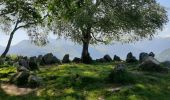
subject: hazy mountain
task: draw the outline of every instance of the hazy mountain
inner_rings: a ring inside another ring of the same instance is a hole
[[[127,44],[123,44],[123,45],[119,43],[115,44],[107,45],[90,46],[89,50],[91,55],[94,59],[102,57],[106,54],[108,54],[112,56],[112,58],[115,54],[119,56],[124,59],[126,58],[127,53],[131,52],[138,58],[140,52],[150,52],[152,51],[156,53],[158,58],[158,53],[159,55],[160,53],[159,57],[163,58],[160,55],[164,55],[161,52],[169,48],[170,48],[170,38],[160,38],[158,39],[153,39],[152,41],[146,40],[135,43]],[[70,54],[71,59],[72,58],[75,57],[79,57],[81,56],[82,46],[69,41],[61,40],[50,39],[48,44],[46,46],[40,47],[36,46],[33,44],[28,40],[21,41],[21,42],[16,45],[12,46],[10,49],[9,54],[14,54],[26,56],[34,56],[43,55],[47,53],[52,53],[56,56],[61,59],[65,54]],[[1,54],[4,49],[5,48],[0,47],[0,52]]]
[[[157,58],[159,61],[170,61],[170,48],[168,49],[167,49],[160,53]]]

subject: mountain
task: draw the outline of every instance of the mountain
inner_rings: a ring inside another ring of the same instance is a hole
[[[125,44],[115,43],[117,44],[103,45],[91,45],[89,49],[89,51],[91,55],[94,59],[103,57],[106,54],[108,54],[112,56],[112,58],[115,54],[119,56],[123,59],[125,59],[127,54],[127,53],[132,52],[138,59],[139,53],[144,52],[151,52],[151,51],[155,53],[157,58],[161,57],[160,61],[163,57],[159,56],[165,54],[160,52],[162,52],[165,50],[170,48],[170,38],[156,38],[150,41],[148,40],[140,41],[135,43]],[[46,46],[40,47],[36,46],[33,44],[28,40],[24,40],[19,43],[15,45],[10,48],[9,54],[14,54],[26,56],[34,56],[43,55],[47,53],[52,53],[59,58],[62,59],[62,57],[66,54],[70,54],[70,58],[76,57],[80,57],[81,56],[82,46],[69,41],[64,40],[60,39],[61,40],[50,39],[48,44]],[[0,47],[0,53],[2,53],[4,49],[4,47]]]
[[[160,53],[157,58],[159,61],[170,61],[170,48],[168,49],[167,49]]]
[[[52,53],[59,58],[62,59],[62,57],[66,54],[70,54],[70,58],[76,57],[80,57],[81,55],[82,50],[82,46],[69,41],[61,40],[56,40],[50,39],[48,44],[46,46],[40,47],[37,46],[33,44],[28,40],[24,40],[19,43],[18,44],[11,47],[9,51],[9,54],[13,54],[27,56],[34,56],[43,55],[47,53]],[[137,54],[142,51],[134,47],[129,44],[122,45],[118,44],[114,44],[116,45],[112,45],[106,46],[107,45],[94,46],[90,46],[89,51],[91,55],[94,59],[103,57],[106,54],[108,54],[112,56],[112,58],[114,54],[120,55],[118,56],[125,58],[128,52],[132,51],[136,56]],[[1,48],[0,49],[0,50],[4,51]],[[2,53],[1,51],[0,53]]]

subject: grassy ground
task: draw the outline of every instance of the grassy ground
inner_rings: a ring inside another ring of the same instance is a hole
[[[120,84],[112,83],[107,80],[110,73],[115,65],[115,63],[107,63],[103,64],[97,63],[95,64],[90,65],[80,64],[66,64],[58,66],[55,65],[51,66],[43,67],[38,73],[37,71],[38,76],[39,76],[43,78],[43,85],[30,94],[19,96],[13,96],[6,93],[5,93],[3,89],[0,89],[0,100],[170,100],[170,74],[151,73],[147,72],[141,72],[136,70],[135,65],[136,64],[130,65],[128,65],[128,70],[132,76],[133,78],[134,76],[135,81],[134,83],[121,85]],[[13,72],[15,72],[15,68],[14,67],[11,67],[7,68],[0,68],[0,77],[1,83],[8,80],[8,76]],[[118,91],[114,91],[112,90],[119,88],[117,87],[121,87],[122,88]]]

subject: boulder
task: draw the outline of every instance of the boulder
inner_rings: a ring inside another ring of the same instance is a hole
[[[43,56],[43,62],[48,65],[52,64],[53,58],[53,54],[51,53],[49,53]]]
[[[108,62],[111,62],[112,60],[112,59],[109,55],[105,55],[103,58]]]
[[[72,62],[79,63],[81,63],[81,58],[75,57]]]
[[[160,62],[154,58],[150,56],[148,57],[139,65],[139,69],[143,70],[141,71],[146,71],[157,72],[161,72],[166,71],[166,69],[160,65]]]
[[[45,65],[44,61],[43,60],[43,56],[41,55],[39,55],[37,59],[37,61],[39,64],[40,65]]]
[[[39,87],[41,83],[41,79],[39,77],[32,75],[31,74],[28,78],[28,86],[32,88],[34,88]]]
[[[150,52],[149,55],[150,56],[154,58],[155,56],[156,55],[152,52]]]
[[[61,61],[59,59],[52,55],[54,54],[51,53],[47,53],[49,54],[44,55],[42,59],[44,63],[44,64],[48,65],[56,63],[59,63],[60,65]]]
[[[149,56],[148,53],[147,53],[144,52],[140,53],[139,57],[139,61],[142,62],[146,59],[144,58],[147,58]]]
[[[24,59],[20,59],[19,61],[19,65],[22,66],[23,66],[28,69],[30,69],[29,65],[29,61]]]
[[[21,71],[23,72],[19,72],[14,75],[11,80],[11,82],[18,86],[26,86],[28,82],[28,78],[30,74],[30,73],[26,71]]]
[[[134,81],[134,79],[130,73],[128,73],[128,71],[126,69],[126,65],[122,64],[118,64],[109,75],[109,81],[116,83],[123,84],[127,84],[135,82]]]
[[[125,71],[125,68],[128,67],[124,64],[119,64],[113,69],[116,71]]]
[[[115,54],[113,60],[116,61],[121,61],[120,57],[116,55]]]
[[[129,63],[137,62],[137,60],[133,55],[131,52],[127,54],[126,62]]]
[[[69,54],[66,54],[63,58],[62,63],[70,63],[69,56]]]
[[[30,57],[29,64],[30,70],[33,70],[31,71],[35,70],[39,70],[37,62],[37,58],[34,56],[35,57]]]
[[[53,56],[52,60],[52,64],[58,63],[56,64],[61,64],[61,62],[57,57]]]

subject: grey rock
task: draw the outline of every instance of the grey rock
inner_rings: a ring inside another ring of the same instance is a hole
[[[66,54],[63,58],[62,63],[70,63],[69,54]]]
[[[72,62],[79,63],[81,63],[81,58],[75,57]]]
[[[126,62],[128,63],[132,63],[137,62],[137,60],[133,55],[131,52],[127,54]]]
[[[115,54],[113,60],[116,61],[121,61],[120,57],[116,55]]]
[[[38,77],[33,75],[30,75],[28,78],[28,86],[32,88],[35,88],[40,86],[41,84],[41,78]]]
[[[149,56],[148,53],[147,53],[144,52],[140,53],[139,57],[139,61],[142,62],[146,59],[144,58],[147,58]]]
[[[112,59],[109,55],[105,55],[103,58],[108,62],[111,62],[112,60]]]

